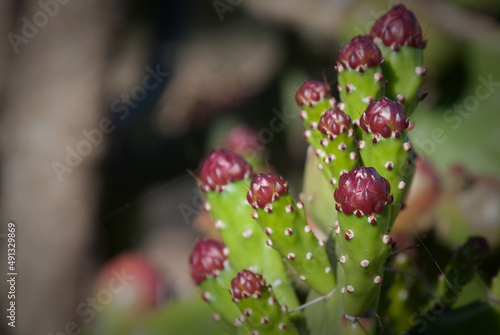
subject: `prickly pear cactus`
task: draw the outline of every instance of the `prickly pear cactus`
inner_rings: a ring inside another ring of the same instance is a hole
[[[338,188],[334,194],[336,208],[339,212],[338,219],[334,229],[342,252],[337,261],[342,264],[346,275],[345,286],[340,288],[343,294],[344,308],[346,314],[351,317],[359,317],[363,315],[376,298],[383,276],[383,265],[391,249],[392,240],[389,235],[390,205],[393,201],[389,182],[378,174],[374,168],[356,167],[340,177]]]
[[[202,298],[214,309],[215,313],[213,317],[214,321],[220,321],[221,319],[237,327],[241,326],[240,316],[241,314],[239,310],[232,301],[232,297],[227,290],[228,285],[236,273],[227,258],[228,250],[224,244],[216,241],[205,239],[199,239],[195,245],[189,259],[189,268],[191,277],[194,283],[199,286],[202,292]]]
[[[409,120],[402,105],[389,99],[385,96],[378,100],[371,101],[360,119],[360,125],[363,130],[362,139],[358,144],[360,155],[364,165],[373,167],[385,178],[389,181],[394,199],[392,214],[390,225],[393,224],[403,200],[403,196],[411,180],[413,170],[410,155],[412,148],[410,141],[407,138],[407,129],[409,125]]]
[[[236,270],[248,269],[264,275],[265,280],[273,285],[279,301],[293,309],[299,305],[284,264],[279,253],[266,245],[267,237],[252,217],[252,207],[245,201],[252,173],[252,167],[242,157],[224,149],[215,149],[209,155],[202,165],[199,182],[201,188],[206,194],[207,201],[205,207],[209,212],[228,249],[228,257]]]
[[[402,5],[397,5],[375,22],[369,36],[356,36],[340,50],[335,68],[338,78],[339,101],[332,97],[329,83],[308,79],[295,94],[304,128],[304,136],[309,144],[303,199],[309,207],[292,199],[286,179],[274,173],[252,175],[252,167],[240,156],[226,150],[216,149],[209,154],[201,169],[199,183],[207,199],[206,206],[225,244],[203,240],[196,245],[190,260],[191,273],[204,298],[216,312],[214,319],[226,320],[237,334],[297,334],[304,335],[425,333],[435,333],[457,321],[456,315],[463,315],[464,320],[477,313],[491,325],[500,317],[500,284],[494,280],[491,290],[479,297],[485,302],[478,313],[473,304],[457,311],[453,303],[461,295],[471,290],[467,285],[471,280],[489,251],[482,238],[471,238],[447,264],[436,260],[419,236],[411,257],[396,249],[395,240],[390,233],[396,217],[402,208],[413,174],[414,154],[408,133],[414,127],[409,118],[423,94],[418,92],[426,69],[422,66],[424,43],[420,26],[412,12]],[[301,298],[306,302],[300,306],[290,276],[299,277]],[[425,268],[437,267],[431,281],[421,280],[428,274]],[[430,260],[422,261],[420,243],[430,256]],[[443,297],[454,295],[453,302],[442,304]],[[384,270],[390,266],[394,267],[384,281]],[[442,280],[436,280],[436,273],[442,273]],[[437,306],[444,308],[434,315]],[[419,296],[410,303],[411,295]],[[426,328],[420,328],[424,320]]]
[[[356,140],[350,117],[339,109],[329,109],[322,114],[318,125],[318,129],[322,135],[320,142],[322,149],[317,149],[316,153],[319,159],[322,159],[325,164],[331,178],[330,183],[335,186],[341,174],[350,171],[358,162],[358,151],[356,145]]]
[[[315,237],[306,221],[302,202],[296,203],[288,192],[288,183],[283,177],[272,174],[259,174],[253,178],[248,192],[247,199],[254,209],[253,217],[257,220],[268,237],[267,244],[279,252],[299,274],[301,280],[320,293],[326,295],[334,288],[335,281],[325,248],[325,241],[319,240]]]
[[[427,42],[422,40],[422,31],[420,25],[412,11],[408,10],[404,5],[400,4],[393,7],[390,11],[375,22],[370,32],[370,36],[373,41],[381,50],[385,61],[383,65],[383,71],[384,75],[387,80],[386,96],[393,100],[398,101],[404,106],[409,117],[414,110],[419,100],[426,96],[418,91],[423,77],[427,74],[427,69],[423,65],[423,51]]]
[[[263,276],[244,269],[235,276],[231,282],[230,291],[232,299],[241,312],[242,316],[241,320],[251,331],[252,335],[280,334],[289,335],[298,335],[298,332],[291,322],[287,314],[287,307],[279,304],[274,294],[271,286],[267,286]]]
[[[329,85],[320,81],[314,80],[306,80],[299,90],[296,92],[295,99],[298,106],[302,109],[300,112],[300,117],[303,121],[304,127],[305,128],[304,135],[309,144],[315,148],[315,152],[319,159],[318,165],[317,166],[319,170],[322,170],[328,182],[333,177],[331,174],[327,164],[324,160],[326,156],[324,150],[322,150],[320,143],[323,137],[318,129],[318,124],[324,111],[336,106],[336,100],[331,95],[331,90]]]
[[[370,101],[379,98],[383,95],[385,83],[381,65],[383,62],[382,54],[379,48],[372,41],[368,36],[358,35],[351,40],[348,44],[343,47],[339,54],[335,70],[338,75],[338,89],[342,103],[340,107],[357,123],[361,115]]]

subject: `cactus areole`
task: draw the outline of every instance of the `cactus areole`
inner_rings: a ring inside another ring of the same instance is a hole
[[[372,167],[355,167],[349,172],[344,174],[340,177],[338,189],[335,190],[334,195],[336,203],[336,209],[347,215],[354,214],[358,217],[364,215],[368,216],[374,213],[378,214],[383,212],[386,205],[392,203],[393,199],[390,193],[390,186],[388,181],[384,178]]]
[[[306,105],[311,107],[315,105],[319,101],[325,98],[330,95],[331,89],[329,85],[317,80],[306,80],[299,90],[295,94],[296,103],[300,106]]]
[[[408,128],[409,122],[409,118],[406,117],[405,111],[402,105],[387,98],[387,97],[383,97],[376,101],[372,100],[363,114],[360,119],[360,125],[362,129],[375,135],[379,135],[385,138],[391,137],[391,135],[398,138],[402,132]]]
[[[252,180],[247,196],[247,201],[255,208],[264,208],[268,204],[278,199],[278,197],[282,195],[288,191],[288,182],[284,178],[273,173],[268,174],[259,174],[255,176]]]
[[[390,46],[396,51],[401,46],[405,45],[417,48],[425,48],[426,42],[422,40],[422,31],[420,25],[412,11],[408,10],[404,5],[400,4],[395,6],[383,16],[376,21],[371,30],[370,37],[375,41],[381,41],[386,46]]]
[[[339,54],[337,68],[338,72],[341,72],[342,68],[341,66],[345,67],[349,67],[352,69],[361,70],[373,66],[380,65],[383,61],[382,54],[379,48],[372,41],[369,36],[358,35],[343,47]]]
[[[230,292],[232,296],[234,301],[238,301],[244,298],[251,296],[258,299],[260,296],[262,291],[266,285],[265,281],[260,274],[256,274],[248,270],[243,270],[237,274],[237,275],[231,282]]]
[[[219,148],[211,151],[211,152],[205,160],[200,171],[199,183],[203,191],[222,191],[226,184],[252,176],[252,167],[244,158],[231,151]]]
[[[200,285],[203,281],[209,277],[215,278],[224,267],[227,260],[224,250],[225,246],[224,244],[213,240],[205,239],[199,239],[196,243],[189,259],[189,268],[191,277],[196,285]]]

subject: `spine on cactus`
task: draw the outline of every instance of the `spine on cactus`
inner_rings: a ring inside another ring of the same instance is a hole
[[[288,183],[283,177],[272,174],[259,174],[253,178],[247,196],[247,201],[255,210],[253,215],[268,237],[267,244],[279,252],[299,274],[301,280],[306,282],[309,286],[318,292],[325,295],[332,291],[335,285],[335,280],[324,245],[324,241],[318,241],[307,223],[302,203],[295,203],[288,191]]]
[[[392,225],[398,213],[404,194],[408,188],[412,176],[413,168],[411,157],[413,157],[411,143],[407,139],[407,131],[409,124],[409,120],[402,105],[385,97],[380,98],[382,99],[370,102],[366,110],[361,117],[360,122],[360,126],[364,131],[362,135],[362,140],[358,142],[359,152],[364,165],[374,167],[390,184],[394,201],[391,206],[393,207],[390,225]]]
[[[345,271],[345,286],[341,288],[343,294],[344,312],[350,317],[362,317],[376,297],[383,277],[383,265],[391,249],[392,240],[389,234],[390,206],[393,200],[390,194],[390,183],[384,178],[372,167],[356,167],[348,173],[341,175],[338,186],[334,194],[338,216],[338,221],[335,225],[335,231],[342,253],[338,260]]]
[[[248,270],[241,270],[231,282],[230,291],[232,299],[243,314],[243,322],[251,331],[251,335],[272,335],[276,334],[293,335],[298,335],[297,330],[291,322],[287,314],[287,308],[279,304],[274,295],[271,286],[267,286],[265,281],[260,274],[256,274]]]
[[[422,31],[419,23],[414,14],[403,5],[400,4],[395,6],[388,12],[377,20],[371,29],[370,36],[374,43],[377,44],[381,51],[385,60],[383,67],[384,76],[387,80],[386,96],[401,103],[409,116],[414,110],[419,100],[426,96],[418,92],[423,77],[428,70],[423,66],[423,50],[426,46],[426,42],[422,40]]]
[[[228,252],[226,246],[222,243],[207,239],[198,239],[189,258],[189,268],[191,277],[195,284],[199,286],[202,292],[202,298],[214,309],[215,313],[213,317],[214,321],[223,320],[239,328],[242,324],[242,316],[237,306],[233,303],[232,298],[227,289],[236,272],[233,269],[227,257]]]
[[[207,201],[204,208],[209,212],[228,249],[228,257],[236,271],[247,269],[263,274],[265,280],[271,284],[280,303],[286,305],[291,309],[298,307],[299,303],[291,283],[288,277],[286,266],[279,253],[266,245],[267,237],[252,217],[252,208],[245,200],[252,173],[252,167],[240,156],[230,151],[222,149],[214,149],[205,160],[201,168],[199,181],[201,189],[206,193]]]
[[[356,124],[368,104],[373,99],[378,99],[383,95],[385,83],[381,65],[383,62],[382,54],[379,48],[372,41],[368,36],[358,35],[342,48],[339,54],[335,70],[338,75],[338,84],[337,88],[340,94],[340,98],[343,103],[339,105],[353,120]]]

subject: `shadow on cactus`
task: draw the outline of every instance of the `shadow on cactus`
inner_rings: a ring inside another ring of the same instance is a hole
[[[252,166],[243,157],[224,149],[214,149],[202,163],[198,183],[207,200],[205,205],[224,243],[200,239],[197,243],[190,260],[192,279],[200,288],[202,297],[214,310],[214,321],[229,323],[234,334],[408,334],[445,333],[463,334],[475,318],[480,319],[491,334],[500,332],[499,282],[488,288],[477,271],[489,252],[486,243],[482,237],[471,238],[456,252],[447,265],[441,267],[420,236],[412,243],[396,248],[403,239],[390,233],[398,214],[404,207],[405,197],[412,180],[416,155],[410,141],[411,115],[424,95],[420,93],[420,84],[427,71],[423,66],[423,51],[425,46],[420,25],[412,12],[402,5],[397,5],[376,21],[369,36],[355,36],[340,52],[335,66],[340,100],[333,97],[329,83],[308,79],[295,94],[304,128],[304,136],[309,144],[310,158],[321,175],[315,181],[330,191],[322,200],[337,211],[324,222],[311,222],[309,218],[320,217],[291,196],[287,180],[275,173],[253,175]],[[296,293],[305,286],[309,295],[304,302]],[[483,294],[472,288],[479,282],[485,287]],[[310,207],[317,212],[325,209]]]

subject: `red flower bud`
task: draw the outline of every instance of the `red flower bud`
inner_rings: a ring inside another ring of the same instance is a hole
[[[343,212],[345,214],[349,215],[354,213],[358,216],[364,215],[368,216],[374,213],[378,214],[383,211],[386,205],[392,203],[393,199],[390,193],[390,184],[385,178],[381,177],[374,167],[355,167],[348,173],[343,174],[339,179],[338,189],[335,190],[334,197],[337,204],[336,209]]]
[[[349,43],[344,46],[340,52],[338,58],[338,62],[344,66],[348,66],[352,69],[365,69],[363,68],[379,65],[382,61],[382,54],[380,50],[372,41],[368,36],[358,35],[352,39]]]
[[[231,282],[230,292],[234,300],[236,301],[249,296],[252,296],[256,298],[259,298],[263,289],[266,285],[265,281],[260,274],[256,274],[248,270],[243,270],[237,274],[237,275]]]
[[[282,195],[288,191],[288,182],[284,178],[273,173],[268,174],[259,174],[254,177],[250,185],[250,188],[247,194],[247,201],[255,208],[264,208],[268,204],[278,199],[278,197]]]
[[[231,151],[223,149],[214,149],[205,160],[202,166],[200,174],[200,185],[204,191],[214,190],[221,191],[226,184],[252,176],[252,167],[245,159]]]
[[[393,49],[397,51],[399,47],[405,45],[412,46],[416,48],[425,48],[426,42],[422,40],[422,31],[420,25],[412,11],[408,10],[404,5],[400,4],[395,6],[388,12],[377,20],[373,26],[370,35],[373,41],[379,40],[386,46],[392,46]]]
[[[224,251],[225,247],[223,243],[207,239],[198,239],[189,258],[189,268],[192,280],[198,285],[200,284],[209,277],[215,278],[224,267],[227,257]]]
[[[405,111],[402,105],[385,97],[383,97],[376,101],[372,100],[369,104],[366,110],[362,115],[360,119],[360,126],[367,132],[387,138],[393,135],[397,137],[409,126],[409,120],[406,116]]]
[[[351,123],[351,118],[346,114],[342,111],[338,109],[330,109],[323,113],[318,124],[318,130],[324,134],[334,138],[341,133],[346,132]]]
[[[320,81],[314,80],[306,80],[299,90],[296,92],[295,99],[298,105],[301,106],[305,105],[309,106],[313,106],[320,100],[325,98],[330,95],[331,91],[330,86]]]

